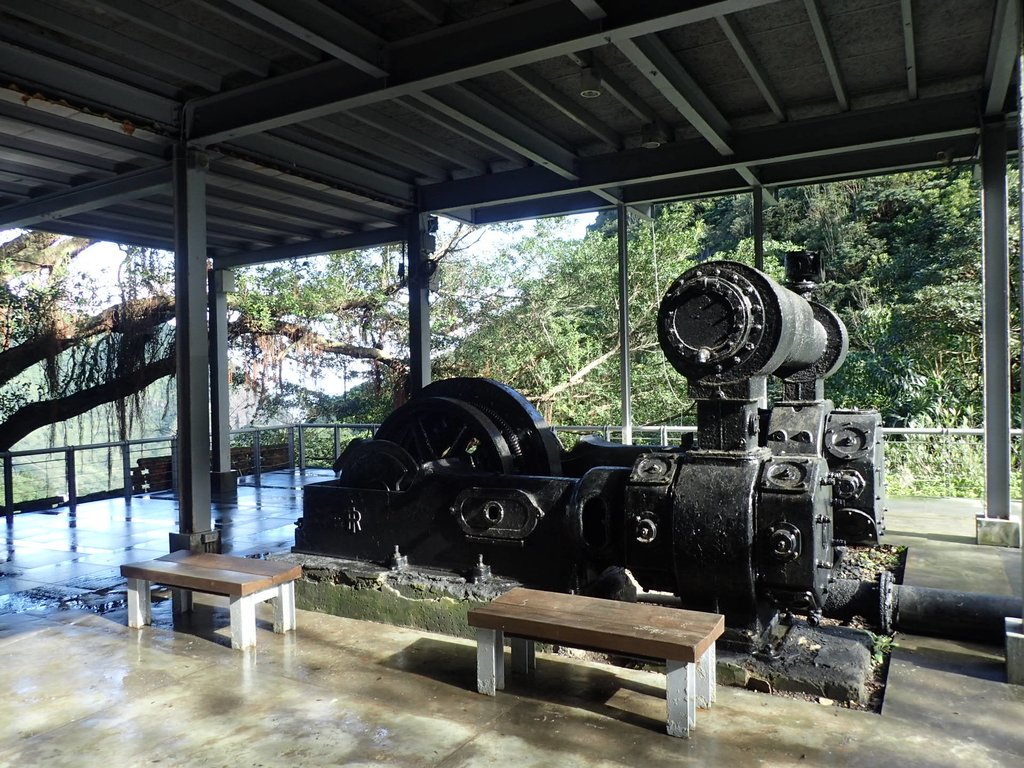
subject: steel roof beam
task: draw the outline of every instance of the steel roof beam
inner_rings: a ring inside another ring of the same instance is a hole
[[[279,28],[253,16],[243,16],[237,13],[233,7],[224,5],[223,0],[191,0],[191,2],[218,16],[232,25],[248,30],[275,44],[293,52],[310,61],[316,62],[322,58],[322,52],[313,46],[304,43],[288,35],[283,34]]]
[[[86,184],[64,191],[36,198],[0,209],[0,229],[27,228],[44,221],[62,218],[110,206],[119,202],[148,196],[169,189],[171,181],[171,169],[170,164],[126,174],[107,180]]]
[[[616,46],[698,132],[722,154],[732,154],[728,139],[730,131],[728,123],[717,108],[700,88],[675,56],[660,39],[653,35],[633,40],[618,41]]]
[[[54,221],[39,229],[49,232],[87,238],[99,241],[105,241],[139,246],[158,250],[173,251],[173,238],[154,237],[152,233],[134,233],[115,232],[108,228],[89,225],[80,222]],[[124,239],[117,239],[113,234],[120,234]]]
[[[254,135],[233,142],[232,146],[298,169],[307,169],[313,173],[326,173],[341,181],[363,190],[371,197],[380,196],[407,203],[413,199],[413,186],[407,182],[371,170],[351,162],[333,157],[326,157],[321,153],[271,135]]]
[[[580,67],[590,67],[601,82],[604,89],[636,117],[644,123],[655,125],[664,131],[667,135],[672,135],[672,129],[650,105],[636,96],[632,89],[612,72],[608,70],[585,51],[583,55],[573,54],[568,57]]]
[[[218,92],[221,87],[221,77],[214,72],[168,53],[154,48],[104,26],[67,12],[39,0],[4,0],[4,10],[28,21],[94,47],[137,61],[142,68],[150,68],[197,85],[210,92]]]
[[[437,25],[442,25],[444,22],[447,8],[443,0],[402,0],[405,4],[425,18],[429,21]]]
[[[369,230],[339,237],[304,242],[250,251],[239,251],[214,257],[213,263],[214,269],[224,269],[316,255],[332,252],[375,247],[404,241],[406,237],[406,227],[391,227],[382,229]]]
[[[6,79],[13,80],[24,89],[38,89],[50,97],[63,97],[75,103],[85,102],[108,108],[118,120],[131,117],[165,126],[177,125],[180,105],[174,100],[93,72],[88,69],[71,65],[8,43],[0,43],[0,58]]]
[[[72,120],[60,115],[20,103],[16,104],[0,100],[0,125],[6,122],[21,126],[30,125],[40,130],[33,135],[50,135],[52,139],[64,144],[69,137],[107,149],[113,148],[157,159],[166,159],[169,145],[163,137],[157,137],[153,140],[125,133],[122,126],[109,123],[109,128],[103,127],[81,120]]]
[[[375,129],[392,136],[425,151],[454,163],[463,168],[482,174],[489,171],[487,165],[474,156],[440,142],[435,138],[419,131],[405,123],[365,109],[348,111],[347,115]]]
[[[467,85],[454,85],[417,95],[413,97],[454,120],[467,126],[535,163],[549,169],[566,178],[575,178],[575,165],[577,158],[572,150],[519,119],[510,116],[506,105],[495,104],[479,91]]]
[[[570,119],[577,123],[611,148],[617,150],[622,149],[623,142],[621,136],[611,128],[527,67],[518,67],[507,72],[511,77]]]
[[[92,0],[92,4],[108,13],[127,19],[149,30],[157,33],[185,46],[199,50],[211,57],[227,63],[257,76],[264,77],[269,73],[269,63],[266,59],[211,33],[172,14],[167,13],[137,0]]]
[[[493,141],[463,124],[454,120],[423,103],[416,101],[413,97],[396,101],[401,106],[445,129],[512,163],[522,165],[524,161],[521,156],[498,143]]]
[[[772,164],[882,148],[906,146],[935,139],[978,135],[977,100],[973,95],[931,99],[734,133],[732,139],[737,154],[724,158],[702,139],[667,144],[656,150],[636,149],[617,154],[580,158],[577,164],[578,183],[537,167],[421,187],[420,198],[424,210],[437,211],[508,202],[657,180],[726,171],[738,172],[741,167],[757,166],[763,178],[769,173]]]
[[[343,229],[349,231],[361,229],[360,224],[328,212],[318,211],[304,208],[240,191],[236,189],[217,186],[211,183],[208,189],[208,195],[212,200],[229,201],[250,208],[293,219],[300,222],[308,222],[317,228],[304,227],[300,225],[290,225],[295,233],[309,237],[324,229]]]
[[[468,218],[473,224],[478,225],[577,213],[583,211],[593,211],[614,208],[616,204],[588,192],[579,192],[561,196],[521,201],[502,205],[471,209],[468,213]]]
[[[226,241],[229,239],[241,244],[234,247],[242,247],[249,242],[276,245],[289,235],[272,225],[268,226],[266,222],[260,227],[243,219],[232,216],[224,218],[222,210],[218,215],[208,215],[207,219],[210,232]],[[100,211],[99,216],[104,217],[111,213],[119,213],[125,216],[133,216],[139,220],[154,222],[162,225],[173,219],[173,210],[170,206],[170,201],[168,197],[161,202],[153,202],[154,198],[144,201],[138,200]],[[209,214],[215,209],[209,205],[206,212]],[[299,237],[310,237],[306,234]]]
[[[391,99],[536,62],[771,3],[776,0],[691,0],[681,9],[677,0],[653,0],[623,5],[620,12],[598,24],[583,18],[576,8],[559,0],[544,0],[517,5],[466,24],[448,25],[430,33],[387,45],[388,77],[354,77],[351,69],[340,62],[281,77],[195,102],[189,139],[196,144],[210,144]],[[248,4],[253,0],[230,0]],[[479,40],[490,41],[482,47]]]
[[[900,0],[907,81],[908,98],[912,100],[918,98],[918,85],[912,7],[912,0]]]
[[[804,0],[804,5],[839,105],[843,111],[849,110],[849,102],[843,82],[835,50],[818,0]]]
[[[754,53],[753,49],[745,35],[734,20],[725,16],[718,16],[717,22],[770,109],[779,121],[783,122],[788,119],[780,98],[764,72]]]
[[[608,15],[597,0],[570,0],[575,7],[589,20],[596,21],[607,17]]]
[[[444,180],[450,177],[448,170],[418,155],[386,144],[369,136],[336,124],[325,124],[326,119],[304,123],[301,127],[279,129],[276,134],[331,155],[339,157],[394,177],[410,177],[417,175],[429,180]]]
[[[984,107],[986,117],[1002,114],[1019,53],[1020,43],[1020,0],[998,0],[994,15],[985,76],[985,86],[987,90],[987,96]]]
[[[52,38],[39,36],[37,29],[29,23],[8,17],[0,28],[0,37],[11,44],[24,46],[30,40],[32,51],[37,54],[43,54],[59,61],[74,61],[76,66],[97,75],[110,77],[115,83],[137,87],[152,95],[176,100],[181,94],[181,88],[158,77],[146,74],[136,67],[111,61],[108,57],[89,53],[81,49]]]
[[[401,216],[389,210],[372,206],[367,203],[353,200],[293,181],[284,180],[284,173],[277,175],[269,175],[230,164],[223,159],[217,159],[212,164],[211,184],[217,185],[216,175],[240,181],[270,191],[278,192],[315,203],[324,204],[342,210],[347,214],[355,214],[351,219],[361,225],[377,221],[381,221],[396,225],[401,224]],[[316,181],[317,184],[333,189],[324,182]]]
[[[389,72],[381,66],[384,41],[361,27],[331,8],[309,0],[226,0],[236,7],[272,25],[317,48],[343,63],[375,78],[385,78]]]

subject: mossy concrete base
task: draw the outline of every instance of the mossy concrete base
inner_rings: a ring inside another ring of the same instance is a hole
[[[834,626],[812,628],[800,619],[789,625],[780,625],[768,647],[755,654],[719,652],[717,668],[718,683],[768,692],[782,692],[814,695],[845,703],[861,704],[867,701],[866,684],[872,677],[873,638],[864,630]]]
[[[396,571],[377,564],[360,561],[293,553],[281,559],[303,566],[303,578],[297,583],[296,594],[297,607],[350,618],[416,628],[455,636],[470,637],[474,634],[467,621],[467,613],[472,608],[487,602],[520,584],[509,579],[493,578],[485,582],[475,583],[449,571],[425,568]]]

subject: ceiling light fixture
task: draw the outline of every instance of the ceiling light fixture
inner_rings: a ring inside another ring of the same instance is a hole
[[[579,93],[582,98],[589,99],[594,99],[602,96],[602,83],[600,78],[591,67],[582,67],[580,71]]]
[[[640,141],[640,147],[647,149],[656,149],[668,142],[670,138],[665,128],[658,124],[650,123],[644,125],[641,130]]]

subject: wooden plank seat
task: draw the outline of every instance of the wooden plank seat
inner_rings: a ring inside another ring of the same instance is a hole
[[[687,737],[695,724],[696,709],[709,707],[715,699],[715,642],[724,630],[724,617],[716,614],[518,588],[468,613],[469,624],[477,629],[477,685],[480,693],[491,695],[504,687],[504,636],[510,636],[512,671],[523,673],[535,667],[535,641],[599,650],[630,656],[666,661],[667,732],[674,736]]]
[[[262,560],[209,553],[196,553],[182,550],[148,561],[121,565],[121,574],[128,579],[129,627],[140,628],[152,623],[150,588],[153,583],[163,584],[180,591],[178,604],[186,608],[191,605],[191,592],[198,592],[227,596],[229,600],[231,640],[233,648],[240,649],[256,645],[256,603],[274,600],[274,632],[283,633],[296,627],[294,583],[302,574],[301,566]]]

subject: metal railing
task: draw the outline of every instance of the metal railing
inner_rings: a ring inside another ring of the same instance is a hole
[[[73,512],[79,503],[96,499],[122,497],[130,505],[132,496],[177,490],[177,442],[172,436],[44,449],[0,452],[3,510],[8,516],[15,512],[69,507]],[[892,494],[981,498],[984,491],[984,461],[983,430],[974,428],[885,428],[887,479]],[[232,466],[248,484],[260,485],[264,473],[285,470],[304,472],[313,468],[329,468],[351,439],[372,436],[377,424],[306,423],[248,428],[232,432]],[[633,426],[634,444],[667,445],[678,441],[683,433],[697,431],[693,426]],[[554,426],[565,446],[570,448],[583,435],[592,434],[617,443],[622,439],[623,427],[612,425]],[[1021,430],[1012,430],[1015,496],[1020,498]]]

